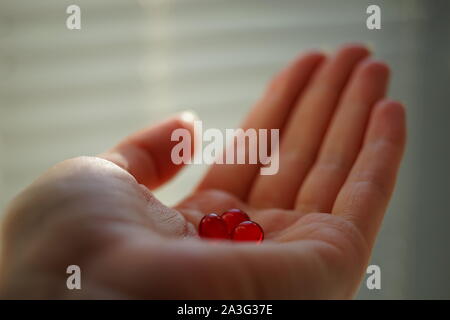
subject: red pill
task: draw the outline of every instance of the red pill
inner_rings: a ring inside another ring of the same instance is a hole
[[[233,230],[233,231],[231,235],[231,239],[235,241],[253,241],[259,243],[264,239],[264,233],[261,227],[256,223],[252,221],[245,221],[241,223]]]
[[[226,223],[227,225],[229,234],[231,234],[235,227],[236,227],[242,222],[246,221],[250,221],[250,219],[248,215],[243,211],[239,209],[230,209],[222,214],[221,217]]]
[[[221,217],[214,213],[209,214],[204,216],[200,222],[199,227],[199,236],[203,238],[216,239],[229,239],[230,237],[228,232],[227,225]]]

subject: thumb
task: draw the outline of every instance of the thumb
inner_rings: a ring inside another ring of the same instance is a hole
[[[175,164],[171,158],[171,152],[173,147],[180,142],[171,140],[172,132],[177,129],[185,129],[191,134],[191,154],[187,156],[192,157],[194,141],[193,130],[193,123],[197,118],[195,114],[191,112],[183,112],[153,126],[141,130],[128,137],[112,149],[98,156],[116,164],[126,170],[135,177],[137,181],[151,189],[156,188],[172,178],[183,166],[183,164]]]

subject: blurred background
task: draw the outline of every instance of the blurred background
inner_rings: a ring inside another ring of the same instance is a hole
[[[0,0],[0,212],[12,197],[50,166],[69,157],[98,154],[136,130],[187,108],[198,113],[207,127],[234,128],[260,94],[273,74],[301,51],[313,48],[331,51],[344,42],[367,43],[375,53],[375,57],[386,61],[392,66],[393,74],[390,96],[406,103],[408,113],[409,141],[398,184],[371,261],[381,267],[382,290],[367,290],[364,281],[357,298],[368,299],[411,299],[450,298],[450,105],[450,2],[417,0],[390,1],[332,0],[238,0],[146,0],[136,1],[114,0]],[[206,168],[194,166],[187,169],[171,183],[156,192],[165,204],[173,204],[186,195]],[[381,6],[382,30],[366,29],[366,9],[371,3]],[[81,7],[81,30],[68,30],[66,9],[71,3]]]

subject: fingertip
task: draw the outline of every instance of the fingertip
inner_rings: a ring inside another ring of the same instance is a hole
[[[291,63],[288,67],[288,69],[293,68],[301,68],[306,65],[315,65],[319,64],[324,60],[326,59],[327,55],[321,50],[317,49],[313,49],[305,52],[303,52],[296,57]]]
[[[384,117],[393,118],[404,121],[406,117],[406,113],[404,105],[401,102],[393,100],[387,99],[385,99],[379,102],[378,101],[377,108],[381,111],[379,111]]]
[[[174,131],[178,129],[185,129],[187,130],[192,134],[194,130],[194,125],[196,121],[199,121],[199,116],[194,111],[190,110],[186,110],[174,115],[166,120],[166,124],[168,132],[169,133],[167,133],[170,137]]]
[[[361,59],[370,55],[371,51],[365,45],[357,43],[347,43],[340,47],[337,51],[336,57],[337,56],[350,56]]]
[[[195,123],[196,121],[200,121],[200,119],[197,113],[191,110],[187,110],[180,113],[173,118],[174,122],[171,135],[176,129],[184,129],[188,130],[193,138],[194,138],[195,130],[194,131]]]
[[[369,57],[367,57],[367,58],[360,62],[359,68],[362,73],[367,76],[373,78],[378,78],[382,80],[386,79],[386,81],[389,77],[390,75],[390,68],[388,64],[380,60],[376,60]]]
[[[375,108],[374,120],[379,128],[381,132],[380,136],[388,137],[388,138],[397,142],[404,142],[406,139],[406,114],[405,109],[402,103],[400,102],[388,99],[385,99],[379,102],[378,102]]]
[[[322,50],[318,49],[313,49],[308,51],[307,51],[300,55],[299,58],[301,59],[320,60],[324,59],[325,58],[327,54]]]
[[[194,148],[194,139],[190,139],[191,147],[189,154],[183,154],[183,160],[180,164],[172,159],[173,148],[177,145],[179,140],[173,139],[174,135],[178,129],[182,129],[180,139],[187,135],[192,137],[194,132],[194,121],[199,118],[194,112],[189,110],[175,115],[167,119],[152,126],[143,129],[133,134],[108,151],[98,156],[114,163],[127,171],[133,175],[139,183],[146,185],[148,188],[153,189],[159,186],[168,180],[173,176],[183,167],[186,162],[184,160],[191,156]]]
[[[191,110],[187,110],[182,112],[178,116],[182,123],[189,125],[192,125],[195,121],[199,120],[199,116],[198,115],[195,111]]]
[[[297,90],[288,90],[289,92],[294,94],[298,93],[298,84],[303,82],[301,79],[308,78],[308,74],[312,74],[317,67],[326,59],[326,55],[321,50],[312,50],[305,52],[303,52],[291,61],[288,65],[275,75],[269,83],[266,90],[266,94],[273,94],[280,89],[284,93],[284,89],[293,87]]]

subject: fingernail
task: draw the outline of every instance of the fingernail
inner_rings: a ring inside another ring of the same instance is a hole
[[[373,54],[375,46],[373,42],[365,42],[364,44],[371,54],[372,52]]]
[[[327,45],[322,45],[318,47],[318,51],[319,50],[325,54],[328,55],[332,53],[333,52],[333,48],[331,46]]]
[[[187,111],[183,111],[180,115],[181,120],[185,122],[190,123],[194,122],[195,120],[199,120],[199,117],[194,111],[190,110],[185,110]]]

